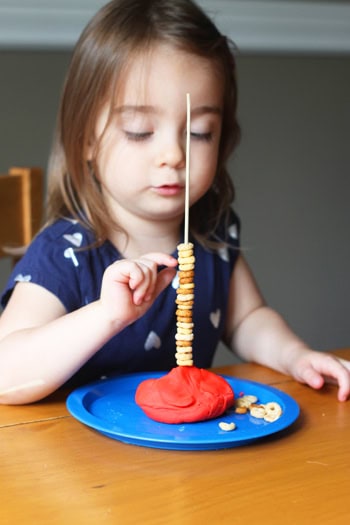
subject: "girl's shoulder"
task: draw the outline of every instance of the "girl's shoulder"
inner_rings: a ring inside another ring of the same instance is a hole
[[[95,238],[92,232],[90,231],[80,223],[75,220],[67,218],[63,218],[57,220],[53,223],[43,228],[36,236],[30,245],[37,245],[43,243],[48,243],[55,246],[70,245],[76,248],[82,248],[85,246],[89,246],[95,242]]]
[[[113,245],[108,241],[101,244],[97,243],[96,236],[92,231],[76,220],[62,218],[58,220],[42,229],[33,240],[26,252],[21,262],[28,267],[37,267],[56,268],[57,272],[62,274],[67,273],[79,274],[80,276],[84,273],[93,272],[103,272],[105,268],[115,260],[121,256]]]
[[[13,269],[1,298],[2,307],[6,304],[16,283],[22,281],[35,283],[47,289],[59,298],[69,312],[81,305],[81,297],[91,297],[95,298],[98,292],[95,283],[100,283],[104,270],[117,256],[111,245],[105,243],[96,248],[96,239],[92,232],[76,221],[68,219],[60,219],[45,227],[38,233],[29,246],[25,254]]]

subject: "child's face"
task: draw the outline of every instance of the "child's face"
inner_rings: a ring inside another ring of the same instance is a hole
[[[112,116],[100,143],[97,161],[102,190],[112,212],[120,224],[125,225],[134,217],[141,219],[181,222],[184,210],[186,147],[186,93],[190,93],[192,110],[191,125],[190,202],[194,203],[207,192],[213,181],[216,171],[222,119],[223,93],[222,83],[212,63],[205,59],[162,45],[157,45],[150,54],[142,55],[135,59],[128,70],[123,88],[116,99]],[[96,127],[96,139],[100,138],[106,126],[110,107],[110,101],[100,113]]]

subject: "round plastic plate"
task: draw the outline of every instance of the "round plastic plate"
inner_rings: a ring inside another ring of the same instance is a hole
[[[178,424],[167,424],[157,422],[149,418],[135,402],[134,398],[138,384],[146,379],[161,377],[164,373],[141,373],[124,375],[99,381],[77,389],[70,394],[67,399],[67,407],[70,413],[79,421],[104,435],[116,440],[131,444],[156,448],[179,450],[211,450],[228,448],[245,445],[284,430],[294,422],[299,416],[299,407],[293,398],[278,389],[255,382],[223,375],[233,389],[236,397],[243,394],[251,394],[257,396],[259,403],[277,402],[281,405],[283,412],[281,417],[277,421],[270,423],[253,417],[248,413],[243,415],[235,414],[233,408],[218,418],[201,422]],[[222,431],[218,423],[223,421],[236,423],[236,429],[232,431]]]

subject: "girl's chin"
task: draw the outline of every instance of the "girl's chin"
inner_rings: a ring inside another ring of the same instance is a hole
[[[143,217],[146,221],[155,222],[160,226],[162,223],[172,225],[176,224],[181,225],[183,221],[184,211],[180,207],[179,209],[165,210],[159,211],[157,214],[157,210],[151,210],[147,213],[143,214]]]

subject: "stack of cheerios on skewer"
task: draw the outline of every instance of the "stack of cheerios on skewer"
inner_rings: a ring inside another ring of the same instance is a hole
[[[176,362],[178,366],[193,366],[192,342],[194,337],[193,332],[194,325],[192,312],[194,301],[194,279],[195,257],[193,251],[193,244],[189,242],[178,244],[178,261],[179,265],[178,270],[179,285],[176,291],[177,295],[176,301],[177,331],[175,336],[176,342]]]
[[[187,93],[187,129],[186,152],[186,173],[184,219],[184,237],[183,242],[177,246],[178,254],[178,286],[176,292],[176,333],[175,337],[176,347],[176,365],[169,373],[157,378],[151,378],[141,382],[137,388],[135,396],[136,403],[141,407],[148,417],[163,423],[185,423],[212,419],[223,414],[234,403],[234,392],[228,382],[222,377],[202,368],[197,368],[194,364],[193,353],[194,325],[193,321],[195,258],[193,245],[189,240],[189,187],[190,117],[190,97]],[[221,426],[226,430],[233,430],[234,423],[222,422]]]

